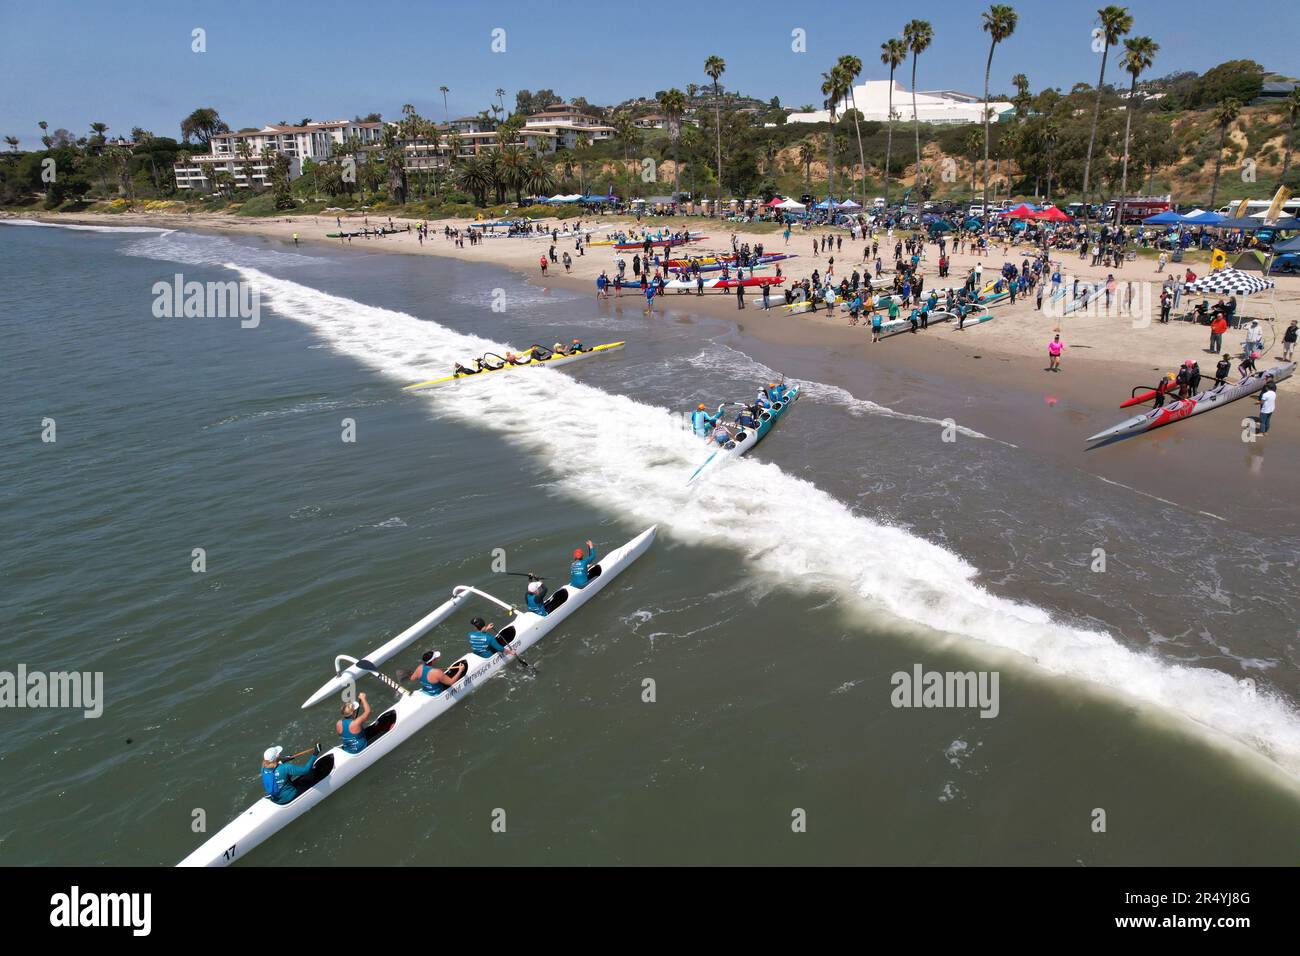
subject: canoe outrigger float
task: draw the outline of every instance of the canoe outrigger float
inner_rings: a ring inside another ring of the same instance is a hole
[[[1234,384],[1225,383],[1184,399],[1178,399],[1122,422],[1088,438],[1087,442],[1101,442],[1148,431],[1218,408],[1252,394],[1262,391],[1270,375],[1274,382],[1279,382],[1291,376],[1296,369],[1296,362],[1291,362],[1246,377]]]
[[[265,796],[180,862],[179,867],[224,866],[243,856],[355,777],[506,667],[511,657],[502,651],[487,659],[470,652],[445,668],[443,672],[458,679],[439,694],[402,691],[402,697],[363,730],[368,745],[356,754],[336,747],[316,758],[309,774],[293,779],[299,793],[288,803],[280,804]],[[646,552],[655,538],[656,527],[651,527],[592,565],[586,587],[561,586],[545,600],[549,613],[544,616],[518,609],[473,587],[461,585],[452,590],[452,597],[410,627],[360,660],[341,654],[335,660],[336,676],[324,684],[302,705],[305,709],[344,689],[365,673],[375,674],[379,665],[445,620],[472,596],[482,597],[514,615],[513,622],[500,630],[497,638],[515,654],[528,649],[596,595],[610,581]]]
[[[799,386],[793,386],[788,390],[784,401],[775,403],[771,408],[762,410],[758,417],[759,423],[756,429],[740,429],[732,440],[721,446],[716,448],[703,463],[698,467],[688,480],[688,485],[723,463],[746,454],[763,439],[798,398],[800,391]]]
[[[594,346],[577,354],[559,354],[549,350],[549,356],[542,358],[534,358],[512,365],[499,356],[488,354],[502,362],[499,368],[486,368],[478,372],[466,373],[457,372],[445,377],[425,381],[406,386],[403,391],[415,391],[453,384],[465,380],[475,380],[495,374],[508,372],[524,368],[560,366],[621,350],[626,345],[622,341]]]

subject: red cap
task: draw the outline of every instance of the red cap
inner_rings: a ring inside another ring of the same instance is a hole
[[[576,559],[581,559],[584,555],[583,549],[575,549],[572,556]]]

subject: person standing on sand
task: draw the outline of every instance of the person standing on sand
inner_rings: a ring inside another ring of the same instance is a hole
[[[1211,323],[1210,342],[1209,352],[1212,354],[1220,354],[1222,351],[1222,346],[1223,334],[1228,330],[1228,321],[1222,312],[1216,312],[1214,318]]]
[[[547,272],[548,262],[547,257],[543,255],[539,258],[539,262],[542,276],[547,276]]]
[[[872,343],[878,343],[880,339],[882,324],[882,318],[879,312],[874,312],[871,317]]]
[[[1290,361],[1294,360],[1294,355],[1297,342],[1298,332],[1298,321],[1293,319],[1284,333],[1282,340],[1283,347],[1282,354],[1283,361]]]
[[[765,283],[761,286],[762,303],[762,307],[765,311],[770,308],[770,285]]]
[[[737,280],[736,290],[737,304],[737,309],[745,309],[744,294],[744,288],[742,284],[740,284],[740,280]]]
[[[1060,357],[1063,350],[1063,345],[1060,340],[1060,336],[1058,332],[1054,337],[1053,341],[1048,345],[1049,359],[1049,371],[1060,372]]]
[[[1263,390],[1256,399],[1260,406],[1259,417],[1259,427],[1258,434],[1265,435],[1269,432],[1271,421],[1276,405],[1276,387],[1270,375]]]
[[[1045,285],[1046,284],[1040,283],[1037,285],[1036,298],[1036,310],[1041,311],[1044,297]]]

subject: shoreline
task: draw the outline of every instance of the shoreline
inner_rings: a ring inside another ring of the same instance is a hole
[[[919,334],[902,333],[873,346],[869,330],[825,314],[789,316],[782,309],[761,310],[758,295],[746,296],[746,309],[738,309],[733,295],[668,293],[656,299],[654,314],[662,319],[675,312],[719,322],[740,349],[790,376],[843,387],[856,397],[939,420],[952,419],[987,436],[1068,465],[1156,499],[1249,529],[1298,530],[1289,505],[1294,473],[1300,465],[1298,376],[1279,384],[1279,402],[1270,434],[1244,443],[1242,422],[1259,408],[1249,397],[1233,408],[1111,445],[1089,449],[1083,438],[1127,417],[1118,406],[1135,384],[1151,383],[1185,357],[1205,361],[1208,331],[1185,322],[1134,326],[1133,320],[1102,316],[1065,317],[1061,332],[1067,346],[1060,374],[1046,371],[1045,347],[1058,320],[1035,312],[1032,299],[998,308],[992,321],[960,331],[944,323]],[[319,217],[260,219],[218,215],[119,214],[43,214],[18,217],[53,223],[140,226],[262,236],[291,244],[294,231],[303,243],[400,254],[441,256],[509,268],[537,286],[583,291],[595,298],[594,279],[603,268],[613,274],[615,256],[608,247],[589,247],[585,256],[575,255],[572,240],[561,237],[555,250],[573,255],[573,273],[540,275],[537,260],[550,245],[544,240],[488,239],[460,250],[442,236],[443,225],[464,229],[465,220],[430,221],[430,240],[420,244],[413,233],[351,241],[323,238],[336,224]],[[1280,363],[1281,328],[1300,315],[1300,278],[1277,277],[1275,344],[1257,364],[1261,370]],[[783,263],[795,279],[827,266],[827,255],[812,257],[810,235],[793,236],[787,249],[800,257]],[[729,229],[712,229],[698,250],[730,249]],[[595,234],[637,225],[623,218],[595,217]],[[1241,301],[1243,314],[1264,317],[1269,295]],[[1140,259],[1116,277],[1152,279],[1155,271]],[[835,274],[853,269],[851,252],[863,245],[846,239]],[[952,255],[952,274],[958,283],[977,257]],[[982,260],[991,273],[1004,259],[1000,246]],[[622,306],[644,312],[644,297],[628,292]],[[1229,329],[1224,351],[1235,349],[1244,333]],[[1104,270],[1078,269],[1081,279],[1104,277]],[[787,251],[778,234],[768,251]],[[1008,260],[1023,258],[1014,248]],[[1212,362],[1202,368],[1212,378]]]

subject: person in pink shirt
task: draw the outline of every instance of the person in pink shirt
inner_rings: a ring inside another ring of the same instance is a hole
[[[1049,366],[1049,371],[1060,371],[1060,357],[1063,350],[1063,345],[1060,340],[1060,335],[1056,334],[1052,342],[1050,342],[1048,348],[1050,365]]]

